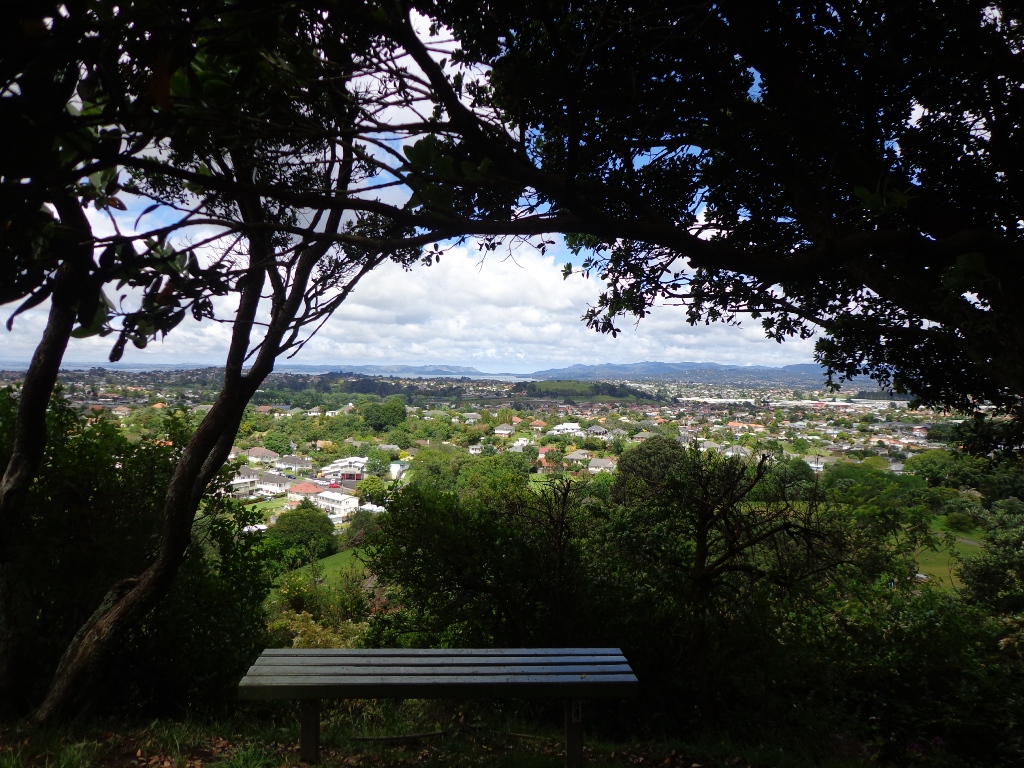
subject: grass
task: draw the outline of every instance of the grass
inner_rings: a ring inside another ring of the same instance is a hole
[[[942,589],[953,589],[961,586],[954,572],[955,561],[952,551],[944,542],[940,542],[937,550],[923,550],[918,557],[918,570]],[[979,543],[984,532],[979,529],[956,533],[957,540],[953,548],[960,554],[974,554],[980,551]],[[937,517],[932,520],[931,529],[939,538],[949,532],[941,518]]]
[[[363,564],[358,558],[358,548],[344,550],[333,555],[323,558],[318,561],[325,583],[332,586],[340,586],[343,573],[353,570],[363,570]],[[297,572],[307,572],[310,568],[309,564],[295,570]]]
[[[321,765],[330,768],[343,766],[453,768],[551,768],[564,765],[560,712],[556,706],[527,709],[513,702],[389,701],[326,702],[321,715]],[[165,766],[169,768],[271,768],[300,765],[298,753],[298,711],[294,703],[239,705],[232,715],[215,721],[167,720],[133,724],[103,720],[79,721],[62,728],[35,730],[17,726],[0,729],[0,768],[86,768],[142,766]],[[675,768],[811,768],[868,768],[869,760],[861,750],[835,749],[826,756],[809,748],[736,742],[730,739],[611,741],[590,730],[585,735],[585,764],[591,768],[617,768],[640,765]]]
[[[284,510],[287,499],[286,495],[274,498],[268,501],[260,501],[250,506],[261,514],[264,521],[274,514],[278,514]]]
[[[358,549],[347,549],[330,556],[319,561],[326,583],[333,585],[340,585],[342,573],[355,569],[363,570],[363,564],[358,558]]]

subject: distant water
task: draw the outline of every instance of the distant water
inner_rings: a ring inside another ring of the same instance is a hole
[[[400,373],[388,372],[365,373],[361,371],[347,371],[338,366],[294,365],[275,366],[274,373],[288,373],[317,375],[335,372],[344,373],[348,372],[375,377],[388,377],[412,379],[427,379],[442,378],[512,382],[527,382],[540,380],[532,376],[505,373],[497,374],[476,371],[472,372],[413,372],[409,371]],[[101,368],[112,371],[132,373],[142,373],[160,371],[174,371],[199,370],[222,367],[217,365],[206,365],[199,363],[157,364],[94,362],[64,362],[61,366],[61,370],[86,370]],[[15,371],[26,371],[30,363],[24,361],[0,362],[0,370]]]

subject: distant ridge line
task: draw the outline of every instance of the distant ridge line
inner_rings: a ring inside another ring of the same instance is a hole
[[[434,376],[482,378],[495,376],[530,379],[569,379],[586,380],[643,378],[662,379],[685,377],[689,374],[705,374],[699,379],[710,375],[719,380],[734,377],[742,379],[778,377],[823,380],[825,368],[814,363],[779,366],[722,364],[711,362],[682,361],[677,362],[646,361],[635,363],[606,363],[590,365],[578,364],[560,368],[550,368],[527,373],[497,372],[485,372],[473,367],[438,364],[414,365],[284,364],[276,367],[275,372],[316,374],[347,373],[372,376]],[[65,370],[87,370],[93,368],[128,371],[148,371],[201,369],[220,366],[198,363],[121,363],[67,361],[61,367]],[[0,370],[24,370],[28,363],[0,362]]]

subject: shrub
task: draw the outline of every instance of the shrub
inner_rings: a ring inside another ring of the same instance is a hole
[[[966,532],[971,530],[976,527],[976,522],[972,516],[965,512],[959,511],[955,511],[945,515],[945,525],[948,530],[955,532]]]
[[[7,576],[15,597],[12,615],[14,689],[20,698],[2,703],[16,713],[32,705],[44,692],[64,648],[114,585],[141,573],[155,556],[160,530],[162,502],[178,447],[187,443],[187,425],[172,412],[163,424],[169,440],[130,442],[115,424],[102,419],[88,425],[59,395],[52,398],[47,417],[48,442],[40,473],[25,499],[25,520]],[[165,599],[139,620],[97,670],[89,695],[96,711],[135,708],[168,711],[222,699],[262,645],[265,629],[261,605],[269,589],[268,561],[261,537],[241,532],[256,519],[240,505],[223,497],[224,475],[203,501],[182,566]],[[0,391],[0,463],[6,462],[16,401],[10,390]]]

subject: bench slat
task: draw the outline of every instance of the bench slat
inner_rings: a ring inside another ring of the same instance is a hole
[[[558,697],[585,698],[595,696],[626,696],[636,694],[638,684],[633,674],[595,674],[582,677],[578,674],[565,675],[444,675],[392,678],[376,675],[354,675],[345,677],[343,683],[336,676],[246,676],[239,685],[239,698],[256,700],[343,698],[441,698],[478,697],[485,698]]]
[[[623,656],[619,648],[512,648],[490,649],[341,649],[327,648],[305,649],[287,648],[283,649],[267,649],[261,654],[266,657],[277,656],[360,656],[432,656],[454,657],[463,655],[482,656],[577,656],[581,655],[604,656]]]
[[[622,655],[595,656],[579,656],[565,655],[545,657],[527,656],[482,657],[465,655],[453,658],[434,656],[425,657],[409,656],[328,656],[318,655],[314,657],[298,656],[262,656],[256,660],[254,666],[273,666],[277,667],[314,665],[321,666],[373,666],[377,667],[396,666],[434,665],[441,663],[448,667],[457,668],[472,666],[531,665],[535,667],[563,664],[583,664],[603,666],[628,663]]]
[[[599,674],[632,673],[628,663],[602,665],[580,664],[531,665],[475,665],[455,667],[448,665],[344,665],[253,665],[247,674],[251,676],[334,676],[338,677],[375,675],[383,677],[403,676],[440,675],[453,678],[477,675],[530,675]]]

